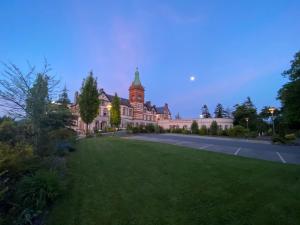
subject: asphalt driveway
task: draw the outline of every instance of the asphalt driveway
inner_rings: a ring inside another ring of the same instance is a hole
[[[169,134],[140,134],[137,135],[126,137],[128,139],[142,140],[149,141],[172,144],[189,147],[197,149],[222,153],[238,156],[260,159],[265,160],[274,161],[283,163],[300,164],[300,146],[295,146],[275,145],[270,143],[266,141],[257,141],[253,140],[239,139],[216,137],[209,137],[193,135]]]

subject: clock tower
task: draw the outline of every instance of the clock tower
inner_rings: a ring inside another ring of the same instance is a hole
[[[145,90],[140,81],[139,75],[138,68],[136,68],[135,76],[134,80],[131,85],[129,89],[129,101],[133,108],[133,119],[136,120],[143,120],[144,99],[144,94]]]

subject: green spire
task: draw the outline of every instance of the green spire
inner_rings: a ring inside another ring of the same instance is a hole
[[[135,77],[134,82],[133,80],[133,85],[136,86],[141,86],[141,81],[140,81],[138,68],[136,68]]]

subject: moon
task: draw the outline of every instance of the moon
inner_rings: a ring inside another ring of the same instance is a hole
[[[195,76],[190,76],[190,80],[192,83],[195,79]]]

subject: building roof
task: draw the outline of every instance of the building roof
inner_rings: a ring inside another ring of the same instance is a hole
[[[135,76],[135,78],[132,84],[132,85],[137,86],[142,86],[141,83],[139,76],[139,72],[137,67],[136,69]]]

